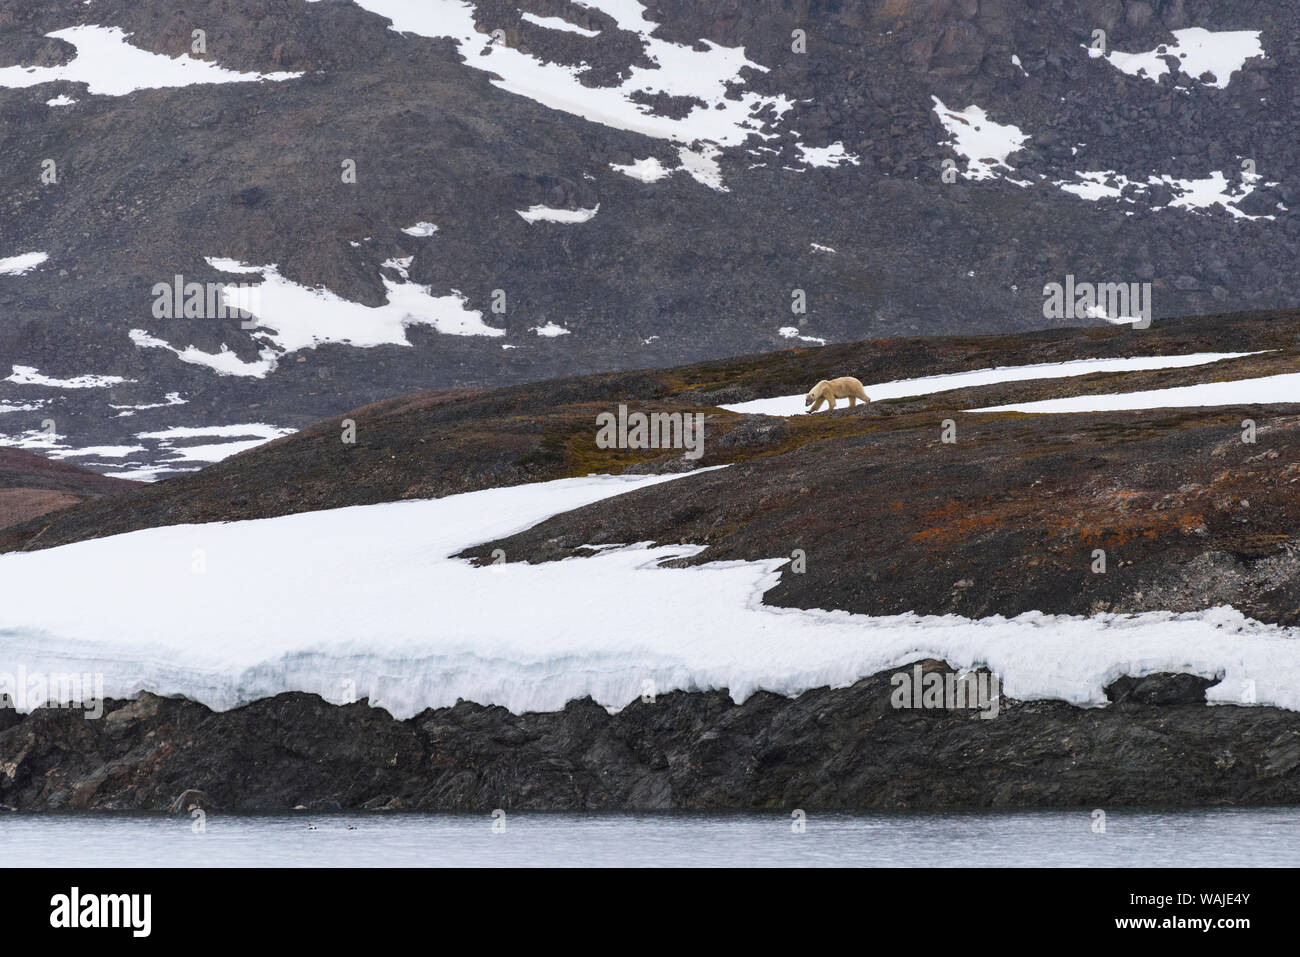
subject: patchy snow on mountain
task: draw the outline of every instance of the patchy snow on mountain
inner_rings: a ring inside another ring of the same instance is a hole
[[[355,0],[360,7],[390,20],[392,30],[430,37],[449,37],[457,42],[466,65],[492,74],[491,82],[506,91],[602,125],[686,144],[702,141],[732,147],[761,132],[763,124],[754,114],[769,108],[779,120],[794,104],[785,95],[767,96],[744,90],[743,69],[766,73],[769,69],[748,59],[743,49],[724,47],[703,39],[692,45],[671,42],[651,35],[658,24],[647,19],[645,6],[635,0],[593,0],[582,5],[605,12],[616,20],[620,29],[637,34],[653,67],[632,65],[625,80],[618,86],[588,87],[579,80],[585,68],[548,62],[492,40],[476,30],[474,5],[460,0],[433,0],[415,5],[404,0]],[[644,95],[694,98],[703,101],[683,117],[656,115],[634,97]],[[729,86],[742,89],[738,96],[728,97]]]
[[[992,412],[1013,411],[1029,413],[1099,412],[1164,408],[1285,403],[1300,403],[1300,372],[1255,378],[1201,383],[1185,386],[1125,393],[1080,396],[1018,403],[968,410],[972,412]]]
[[[581,209],[573,210],[549,207],[542,205],[535,205],[526,210],[516,210],[517,214],[528,223],[546,222],[568,224],[576,224],[589,221],[595,216],[599,209],[599,203],[594,209]]]
[[[310,289],[283,278],[275,266],[254,266],[212,257],[207,262],[221,271],[264,275],[264,282],[225,288],[222,303],[231,309],[240,309],[255,317],[252,338],[265,344],[256,360],[244,360],[223,343],[217,353],[204,352],[191,344],[180,349],[142,329],[130,329],[129,336],[138,347],[167,349],[184,362],[207,367],[219,375],[263,378],[275,370],[282,355],[328,342],[339,342],[362,348],[388,344],[410,346],[403,329],[411,324],[431,325],[443,334],[501,336],[506,332],[482,324],[481,313],[464,309],[464,299],[455,289],[450,296],[433,297],[428,287],[406,281],[414,257],[390,258],[380,266],[397,271],[404,282],[399,283],[383,278],[389,297],[386,306],[369,307],[343,299],[324,289]]]
[[[82,458],[90,457],[99,458],[124,458],[133,453],[146,451],[145,446],[95,446],[72,449],[59,449],[49,452],[49,457],[55,459]]]
[[[430,237],[436,232],[438,228],[435,224],[427,222],[419,222],[412,226],[401,230],[404,234],[419,238],[425,238]],[[352,245],[360,245],[355,243]]]
[[[571,23],[558,17],[544,17],[528,12],[523,12],[520,18],[524,21],[548,29],[556,30],[573,33],[588,37],[594,37],[599,36],[601,31],[597,30],[590,30]]]
[[[1251,216],[1241,211],[1236,205],[1251,193],[1260,180],[1258,176],[1245,175],[1241,186],[1230,183],[1222,172],[1214,171],[1207,177],[1199,179],[1175,179],[1167,175],[1160,176],[1158,180],[1174,190],[1175,195],[1168,206],[1172,208],[1203,210],[1217,205],[1222,207],[1235,217],[1247,219],[1276,219],[1272,214]],[[1149,182],[1156,183],[1157,178],[1153,176]],[[1279,184],[1274,182],[1266,185],[1275,187]]]
[[[34,402],[19,404],[12,404],[4,402],[0,402],[0,414],[10,413],[20,411],[34,411],[40,409],[46,404],[46,400],[38,400]]]
[[[570,330],[552,321],[549,321],[543,325],[529,327],[529,331],[533,331],[539,336],[548,338],[552,338],[572,334]]]
[[[264,81],[283,81],[300,77],[301,73],[286,72],[261,74],[230,71],[211,62],[193,58],[185,54],[175,57],[152,53],[132,45],[122,28],[96,25],[82,25],[51,32],[46,36],[66,41],[77,48],[76,56],[66,64],[46,67],[13,66],[0,68],[0,87],[21,88],[57,81],[66,81],[87,84],[90,93],[97,95],[120,96],[139,90],[207,84]]]
[[[244,274],[261,273],[263,282],[226,287],[222,296],[225,306],[252,314],[256,329],[249,334],[270,346],[276,356],[327,343],[341,343],[363,348],[385,345],[411,346],[404,330],[411,325],[427,325],[446,335],[504,337],[505,330],[485,325],[481,312],[466,308],[466,299],[453,289],[449,295],[434,296],[430,287],[404,280],[400,282],[382,277],[388,301],[377,308],[346,300],[323,288],[309,288],[281,276],[276,265],[254,266],[213,257],[206,261],[218,270]]]
[[[101,473],[108,477],[150,483],[181,474],[199,471],[200,466],[183,467],[164,464],[150,465],[139,462],[130,462],[120,467],[106,469]],[[88,467],[98,464],[106,464],[89,462],[84,464]]]
[[[182,398],[179,392],[171,392],[166,394],[161,402],[130,405],[121,405],[109,404],[109,408],[119,410],[118,417],[127,417],[135,415],[138,411],[149,410],[185,404],[190,400]]]
[[[88,374],[64,379],[47,376],[40,373],[33,367],[18,365],[13,365],[11,374],[2,381],[22,385],[40,386],[63,389],[82,389],[107,388],[118,384],[136,381],[118,376]]]
[[[1151,174],[1144,183],[1116,171],[1100,170],[1074,171],[1071,179],[1050,180],[1040,175],[1037,180],[1013,178],[1014,169],[1007,161],[1033,137],[1013,125],[993,123],[983,109],[973,105],[961,111],[948,109],[937,96],[932,96],[935,114],[952,139],[947,145],[967,162],[962,177],[974,181],[1001,179],[1021,187],[1049,184],[1088,201],[1108,199],[1136,202],[1136,196],[1149,196],[1151,188],[1158,185],[1168,187],[1173,197],[1167,204],[1152,207],[1156,209],[1172,208],[1203,212],[1217,205],[1237,219],[1276,219],[1273,214],[1249,215],[1237,207],[1262,183],[1262,177],[1253,173],[1243,174],[1239,183],[1231,180],[1221,171],[1212,171],[1203,178],[1176,178],[1166,174]],[[1263,186],[1276,187],[1278,182],[1268,182]]]
[[[670,175],[672,171],[666,167],[656,158],[652,156],[641,160],[635,160],[630,164],[624,165],[610,164],[610,168],[645,183],[654,183]]]
[[[409,270],[414,260],[413,256],[407,257],[394,257],[387,260],[381,264],[381,268],[391,269],[398,273],[402,279],[409,279]]]
[[[1167,186],[1173,196],[1165,206],[1155,205],[1153,209],[1171,208],[1202,211],[1218,205],[1236,218],[1254,220],[1275,220],[1274,214],[1249,215],[1237,206],[1261,184],[1262,178],[1257,174],[1243,174],[1240,183],[1232,181],[1222,172],[1214,171],[1205,177],[1197,179],[1177,179],[1168,175],[1150,175],[1144,184],[1115,171],[1081,171],[1073,173],[1079,182],[1055,181],[1054,185],[1085,200],[1096,201],[1111,199],[1134,203],[1137,195],[1147,196],[1153,186]],[[1271,182],[1262,185],[1274,188],[1279,183]]]
[[[1174,57],[1178,62],[1180,71],[1200,82],[1202,76],[1208,73],[1215,78],[1206,84],[1223,90],[1228,86],[1234,74],[1242,69],[1248,59],[1265,56],[1258,30],[1238,31],[1209,31],[1199,26],[1171,31],[1175,42],[1158,45],[1154,50],[1137,53],[1127,53],[1115,50],[1106,53],[1095,47],[1087,46],[1090,58],[1105,58],[1110,64],[1128,75],[1142,77],[1156,83],[1171,69],[1167,58]]]
[[[842,142],[837,141],[826,147],[809,147],[802,143],[796,144],[803,161],[810,167],[835,168],[845,165],[860,165],[860,158],[856,155],[847,152]]]
[[[21,276],[31,271],[48,260],[48,253],[42,252],[32,252],[6,258],[0,258],[0,275]]]
[[[884,382],[864,385],[864,390],[873,401],[928,395],[951,390],[999,383],[1061,378],[1104,372],[1123,372],[1196,366],[1251,355],[1256,353],[1198,353],[1181,355],[1075,360],[1058,363],[999,367],[952,374]],[[804,394],[763,399],[719,406],[732,412],[783,416],[805,414]]]
[[[996,168],[1013,170],[1007,161],[1010,155],[1022,148],[1030,136],[1012,124],[1001,124],[993,122],[982,108],[972,105],[963,110],[951,110],[936,96],[932,96],[935,114],[952,139],[951,147],[967,161],[963,178],[979,181],[999,177]]]
[[[696,149],[681,146],[678,150],[678,156],[681,164],[679,168],[701,184],[720,192],[730,192],[729,188],[724,185],[719,160],[721,153],[719,148],[706,142]]]
[[[247,423],[234,425],[191,427],[180,426],[138,433],[136,438],[156,443],[159,450],[169,453],[169,458],[160,461],[163,466],[179,463],[213,463],[297,431],[261,423]],[[218,438],[238,441],[212,442],[201,444],[183,444],[187,439]]]
[[[52,434],[44,430],[33,429],[14,434],[8,434],[0,433],[0,445],[38,452],[48,456],[52,455],[55,451],[68,448],[60,440],[65,437],[56,433]]]
[[[105,466],[112,470],[104,473],[114,477],[151,481],[169,474],[195,470],[201,465],[216,462],[295,431],[262,423],[204,427],[174,427],[136,433],[136,442],[129,445],[76,446],[69,443],[67,434],[35,429],[16,434],[0,434],[0,445],[31,450],[56,460],[74,460],[83,467]],[[177,395],[175,401],[139,406],[144,409],[183,404]],[[128,408],[119,415],[135,415],[131,407],[112,406],[119,409]],[[195,440],[216,438],[229,441],[200,443]],[[105,462],[104,459],[130,459],[122,462]]]
[[[259,359],[254,361],[242,359],[223,342],[218,353],[204,352],[191,344],[181,348],[174,347],[164,340],[139,329],[131,329],[128,334],[132,342],[141,348],[160,348],[172,352],[183,362],[203,366],[223,376],[237,376],[263,378],[277,367],[277,356],[273,350],[262,350]]]
[[[1113,171],[1077,171],[1073,174],[1080,182],[1058,181],[1054,183],[1059,189],[1090,201],[1098,201],[1102,199],[1121,199],[1125,188],[1132,184],[1136,185],[1124,175]]]
[[[0,554],[0,661],[21,662],[31,672],[103,674],[105,695],[181,694],[222,710],[288,691],[309,692],[339,703],[361,695],[400,718],[462,699],[522,712],[554,710],[584,695],[609,708],[624,707],[652,681],[658,692],[726,689],[740,703],[761,689],[788,695],[823,686],[839,687],[928,656],[961,669],[985,666],[1001,677],[1003,693],[1019,699],[1060,699],[1079,705],[1102,705],[1105,685],[1122,674],[1191,673],[1222,679],[1206,693],[1210,702],[1254,703],[1300,710],[1300,642],[1295,629],[1264,625],[1225,607],[1192,614],[1154,613],[1081,617],[1026,613],[1015,618],[901,615],[882,617],[764,605],[762,595],[779,582],[789,557],[665,568],[668,560],[699,554],[700,545],[604,547],[589,558],[478,567],[451,557],[466,547],[521,531],[555,514],[682,476],[592,476],[411,501],[362,506],[250,521],[160,527],[37,551]],[[79,601],[49,601],[49,582],[77,581]],[[275,587],[249,588],[249,581],[271,573]]]
[[[791,326],[778,328],[778,333],[781,337],[789,339],[796,339],[800,341],[814,343],[820,345],[825,345],[827,341],[823,338],[819,338],[811,336],[803,335],[797,327]]]

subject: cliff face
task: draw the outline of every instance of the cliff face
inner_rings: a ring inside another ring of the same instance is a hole
[[[874,809],[1168,806],[1285,804],[1300,801],[1300,715],[1275,709],[1204,705],[1205,680],[1168,674],[1115,682],[1107,709],[1080,709],[1061,703],[1000,700],[996,718],[985,720],[978,711],[894,707],[891,674],[880,674],[840,690],[815,689],[792,700],[763,692],[736,706],[725,693],[676,693],[631,703],[613,716],[588,700],[571,702],[562,712],[518,714],[465,702],[399,722],[365,703],[331,706],[314,696],[289,693],[220,714],[188,701],[144,695],[131,702],[108,701],[103,720],[86,720],[79,710],[39,710],[22,719],[0,710],[0,803],[17,810],[151,810],[284,811],[292,808],[445,811],[449,810]],[[941,663],[926,660],[898,671],[944,674]]]
[[[70,389],[32,379],[0,382],[0,402],[41,407],[4,415],[3,434],[27,434],[54,417],[59,446],[96,471],[184,471],[200,464],[155,435],[174,428],[245,427],[235,442],[420,389],[510,384],[602,370],[667,366],[788,346],[791,334],[832,343],[901,335],[1020,331],[1091,321],[1045,317],[1041,289],[1070,275],[1093,282],[1150,283],[1155,318],[1295,305],[1300,199],[1296,109],[1300,11],[1264,2],[946,0],[843,3],[657,2],[644,5],[492,0],[411,7],[291,0],[103,3],[9,3],[0,15],[0,260],[40,252],[49,258],[21,274],[0,274],[0,380],[14,365],[50,379],[113,377],[99,387]],[[153,288],[183,281],[259,285],[264,308],[255,329],[219,315],[159,317]],[[95,43],[147,57],[154,75],[173,70],[182,55],[215,70],[288,78],[130,87],[131,72],[114,64],[87,75]],[[1219,34],[1208,60],[1190,28]],[[101,446],[143,446],[123,459],[95,453]],[[1102,30],[1107,58],[1088,51]],[[1145,74],[1119,55],[1144,55]]]

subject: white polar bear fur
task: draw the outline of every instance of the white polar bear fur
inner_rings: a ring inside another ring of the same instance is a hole
[[[829,404],[829,409],[834,410],[837,398],[848,398],[852,408],[860,398],[865,404],[870,401],[860,381],[852,377],[842,377],[831,380],[821,380],[805,395],[805,406],[812,406],[806,410],[810,413],[816,413],[823,404]]]

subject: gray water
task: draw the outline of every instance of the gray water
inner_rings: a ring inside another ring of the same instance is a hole
[[[320,815],[307,812],[276,816],[207,815],[205,819],[130,815],[0,815],[0,845],[9,866],[284,866],[904,866],[1294,866],[1300,858],[1300,808],[1110,812],[1102,834],[1088,810],[1000,813],[808,814],[801,834],[788,813],[658,814],[508,813],[503,822],[488,815],[367,813]]]

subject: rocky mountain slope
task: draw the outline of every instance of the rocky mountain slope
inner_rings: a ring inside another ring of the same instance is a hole
[[[180,10],[156,0],[13,0],[0,13],[0,372],[0,435],[33,450],[62,450],[96,471],[147,478],[189,469],[346,409],[426,389],[499,386],[570,374],[667,366],[818,341],[1041,329],[1105,320],[1044,314],[1043,285],[1067,280],[1148,284],[1154,318],[1295,305],[1300,188],[1294,91],[1300,66],[1300,13],[1271,3],[1194,0],[866,0],[844,3],[439,0],[424,5],[385,0],[199,0]],[[220,296],[191,311],[159,298],[175,283],[245,283],[251,321],[220,316]]]
[[[0,448],[0,528],[22,523],[38,516],[82,502],[124,492],[138,487],[137,483],[111,478],[64,463],[53,461],[32,453],[10,448]]]

